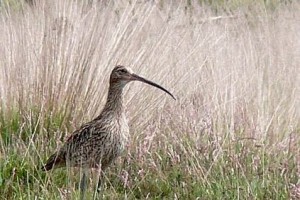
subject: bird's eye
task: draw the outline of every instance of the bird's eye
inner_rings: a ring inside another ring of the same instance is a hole
[[[127,70],[126,69],[125,69],[118,70],[122,73],[127,73]]]

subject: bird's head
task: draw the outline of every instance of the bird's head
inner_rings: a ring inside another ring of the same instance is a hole
[[[130,68],[119,65],[112,70],[110,78],[110,84],[117,84],[123,87],[128,83],[132,81],[140,81],[158,88],[169,94],[172,98],[176,100],[174,96],[167,90],[161,86],[155,83],[144,78],[133,73],[133,72]]]

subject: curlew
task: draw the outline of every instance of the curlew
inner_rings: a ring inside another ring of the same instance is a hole
[[[126,84],[132,81],[140,81],[158,88],[169,94],[174,99],[176,98],[167,90],[161,86],[153,82],[134,74],[130,68],[126,68],[122,66],[116,66],[112,71],[110,77],[108,94],[106,103],[100,115],[91,121],[81,126],[78,130],[74,131],[61,148],[50,157],[42,168],[45,171],[61,167],[78,167],[82,168],[83,173],[80,184],[81,195],[84,195],[86,184],[86,169],[91,168],[97,168],[102,173],[121,153],[124,149],[129,137],[129,129],[125,114],[125,111],[123,103],[123,89]],[[99,191],[101,183],[101,176],[100,174],[97,186],[97,191]]]

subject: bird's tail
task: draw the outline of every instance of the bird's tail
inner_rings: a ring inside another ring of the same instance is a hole
[[[64,166],[65,166],[66,161],[65,160],[65,154],[63,154],[58,152],[50,156],[48,160],[47,160],[45,165],[41,167],[41,170],[44,171],[48,171],[54,168],[58,168]]]

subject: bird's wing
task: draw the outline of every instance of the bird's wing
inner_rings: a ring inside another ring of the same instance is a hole
[[[42,169],[45,170],[50,170],[50,169],[59,167],[66,166],[67,157],[69,156],[74,157],[82,155],[80,154],[83,147],[87,151],[92,151],[90,152],[86,152],[86,157],[90,155],[87,155],[93,151],[92,145],[94,147],[99,140],[96,139],[100,139],[106,136],[106,132],[102,130],[104,128],[101,126],[93,121],[88,123],[87,123],[82,126],[71,134],[67,139],[63,146],[57,152],[50,156],[45,165]],[[86,148],[88,146],[91,148]]]
[[[69,145],[81,145],[79,144],[80,142],[78,141],[83,139],[90,131],[89,132],[90,126],[86,124],[79,129],[73,132],[68,138],[65,143],[58,151],[53,154],[47,159],[46,163],[42,168],[42,170],[47,171],[52,169],[55,168],[61,167],[66,165],[66,157]]]
[[[55,153],[50,156],[46,162],[46,164],[40,168],[44,171],[48,171],[54,168],[57,168],[62,167],[66,165],[66,155],[65,151],[59,151]]]
[[[83,126],[79,129],[75,131],[67,138],[66,143],[73,143],[78,140],[84,137],[84,136],[89,134],[90,132],[91,127],[86,125]]]

